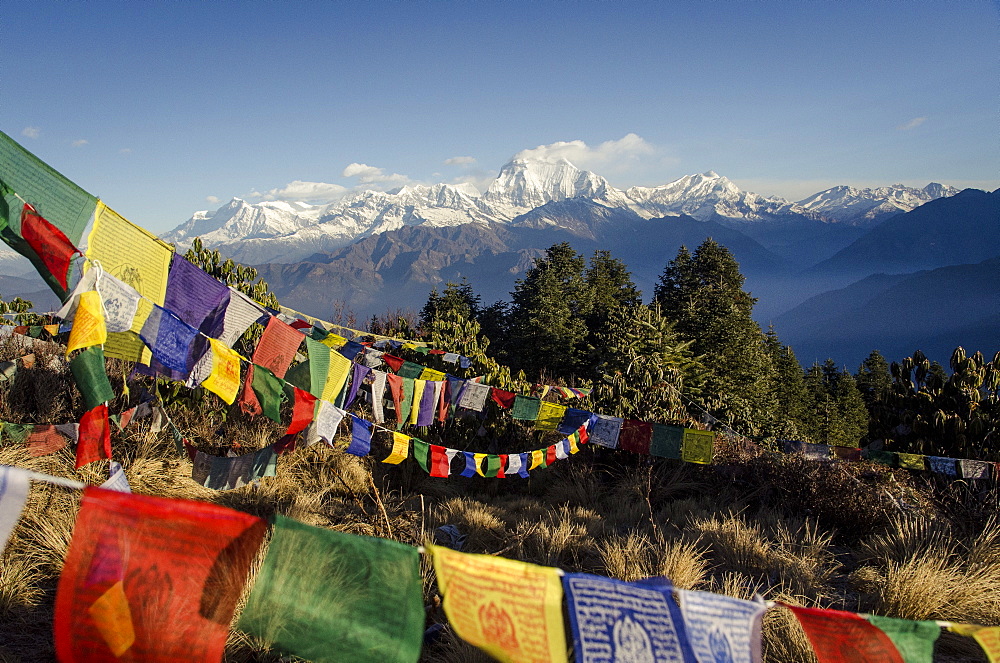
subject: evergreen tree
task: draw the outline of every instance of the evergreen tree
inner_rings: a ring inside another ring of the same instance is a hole
[[[431,321],[426,329],[429,336],[429,342],[433,347],[446,348],[470,359],[472,364],[466,376],[461,375],[461,370],[452,365],[442,365],[438,367],[463,377],[482,375],[485,383],[499,388],[511,390],[523,390],[526,385],[522,374],[515,380],[509,368],[500,364],[486,353],[491,341],[481,331],[480,324],[457,307],[445,309]]]
[[[778,405],[775,427],[775,431],[778,436],[789,439],[799,439],[805,434],[807,405],[810,401],[810,396],[806,388],[802,369],[791,347],[781,344],[772,326],[765,335],[765,345],[775,371],[775,393]]]
[[[436,287],[432,289],[427,301],[419,313],[419,326],[424,330],[433,320],[447,310],[458,310],[465,318],[476,318],[480,311],[480,296],[475,293],[467,278],[463,277],[462,282],[458,284],[451,282],[447,283],[443,292],[439,295]]]
[[[839,369],[833,359],[827,359],[822,366],[815,364],[806,372],[804,382],[811,401],[804,418],[806,423],[805,436],[814,443],[842,446],[856,447],[868,431],[869,416],[861,393],[852,375],[845,369]]]
[[[692,350],[697,355],[701,355],[708,371],[704,392],[704,402],[717,418],[726,420],[739,431],[754,435],[773,435],[777,402],[774,393],[774,368],[765,346],[764,336],[751,314],[755,299],[742,289],[745,280],[729,250],[708,238],[692,255],[684,246],[665,268],[656,286],[654,298],[667,318],[676,322],[676,330],[681,339],[693,341]]]
[[[620,260],[611,256],[611,252],[604,250],[596,250],[592,257],[584,276],[590,299],[590,312],[586,319],[588,334],[586,343],[589,356],[586,361],[589,367],[595,366],[606,358],[612,351],[606,343],[612,318],[623,309],[631,309],[642,304],[642,295],[636,286],[626,265]]]
[[[860,365],[855,377],[858,388],[869,410],[873,410],[877,403],[883,402],[892,389],[892,378],[890,374],[888,361],[877,350],[873,350]]]
[[[835,377],[832,388],[836,401],[838,416],[838,422],[834,444],[841,446],[856,447],[867,433],[869,424],[869,415],[862,394],[858,388],[854,378],[847,369],[843,368]]]
[[[584,278],[584,260],[567,242],[551,246],[526,274],[524,280],[518,280],[512,296],[509,320],[510,339],[509,358],[512,364],[521,368],[534,380],[544,370],[554,376],[563,377],[579,374],[585,363],[586,316],[590,313],[590,297]]]

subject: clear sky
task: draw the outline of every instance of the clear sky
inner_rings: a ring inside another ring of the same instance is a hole
[[[525,149],[566,142],[547,149],[609,178],[617,186],[663,184],[686,174],[714,170],[749,190],[796,200],[839,183],[860,186],[947,184],[992,189],[1000,187],[1000,7],[995,0],[934,1],[554,2],[77,2],[5,2],[0,19],[4,45],[0,61],[0,129],[139,225],[163,233],[202,209],[214,209],[231,198],[331,200],[356,187],[389,188],[407,182],[472,181],[482,188],[512,156]]]

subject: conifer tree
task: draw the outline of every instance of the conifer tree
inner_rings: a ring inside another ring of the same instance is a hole
[[[463,277],[462,281],[458,284],[451,282],[447,283],[443,292],[439,294],[436,287],[432,289],[424,306],[421,310],[419,316],[419,324],[422,329],[426,328],[433,320],[447,310],[456,310],[462,313],[467,318],[477,318],[480,311],[480,296],[475,293],[467,278]]]
[[[789,439],[799,439],[805,434],[806,426],[805,416],[810,397],[807,391],[801,366],[790,346],[782,345],[774,329],[771,326],[765,335],[765,345],[775,370],[775,393],[778,403],[778,407],[774,430],[778,436]]]
[[[603,361],[612,351],[606,342],[612,318],[623,309],[631,309],[642,304],[642,294],[633,281],[632,276],[626,265],[606,250],[596,250],[590,260],[589,265],[585,273],[585,280],[590,299],[590,312],[586,319],[588,331],[586,343],[589,356],[586,361],[589,368]]]
[[[753,435],[772,435],[777,402],[774,393],[774,368],[765,347],[763,334],[751,315],[755,299],[742,289],[745,280],[736,261],[727,249],[710,238],[691,255],[684,246],[667,265],[656,286],[654,297],[668,319],[675,321],[677,334],[683,339],[693,341],[692,351],[701,356],[708,371],[703,397],[705,403],[717,418],[727,420],[738,431]]]
[[[584,260],[567,242],[552,245],[516,285],[510,310],[510,330],[509,359],[512,364],[523,369],[533,380],[543,371],[558,377],[568,377],[580,373],[585,363],[586,316],[590,313],[590,297],[584,278]]]

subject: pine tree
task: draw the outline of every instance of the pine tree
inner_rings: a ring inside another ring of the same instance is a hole
[[[597,250],[590,259],[590,263],[585,273],[585,282],[589,291],[590,305],[590,312],[586,319],[586,325],[588,329],[586,344],[589,356],[586,360],[588,368],[595,366],[606,358],[613,350],[605,343],[613,317],[620,311],[641,305],[642,295],[633,281],[632,276],[625,264],[605,250]]]
[[[426,328],[433,320],[447,310],[457,310],[464,316],[468,318],[476,318],[480,311],[480,296],[475,293],[467,278],[463,277],[462,282],[458,284],[451,282],[447,283],[443,292],[439,295],[436,287],[432,289],[427,301],[419,313],[419,324],[422,329]]]
[[[676,330],[681,339],[693,341],[692,350],[697,355],[701,355],[708,371],[703,397],[705,403],[718,419],[727,420],[738,431],[753,435],[773,435],[777,402],[774,393],[774,368],[765,347],[763,332],[751,316],[755,299],[742,289],[745,280],[729,250],[708,238],[692,255],[684,246],[665,268],[656,287],[654,296],[667,318],[676,322]]]
[[[518,280],[512,296],[509,330],[511,336],[509,357],[512,364],[521,368],[533,379],[545,371],[554,376],[566,378],[580,373],[585,363],[586,318],[590,310],[590,297],[584,278],[584,259],[566,242],[550,247],[526,274],[524,280]]]
[[[800,439],[806,429],[806,411],[810,398],[806,388],[802,368],[790,346],[782,345],[772,326],[765,334],[765,345],[774,367],[775,375],[775,393],[778,405],[775,427],[776,434],[780,437],[788,439]]]

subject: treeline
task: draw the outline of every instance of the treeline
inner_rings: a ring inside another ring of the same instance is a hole
[[[980,352],[969,356],[957,348],[950,363],[951,373],[919,353],[891,364],[875,350],[853,373],[832,359],[803,369],[790,346],[783,344],[774,328],[763,330],[751,317],[756,300],[746,291],[738,263],[726,248],[709,238],[692,252],[684,247],[665,265],[647,305],[626,265],[607,251],[596,251],[588,260],[565,242],[550,247],[516,284],[510,299],[486,306],[466,281],[432,291],[415,321],[397,320],[412,334],[422,334],[436,345],[477,358],[488,377],[503,384],[543,382],[594,386],[593,408],[604,413],[653,421],[686,420],[717,421],[743,434],[771,444],[787,438],[840,446],[874,445],[897,451],[999,460],[996,430],[999,422],[1000,353],[988,363]]]

